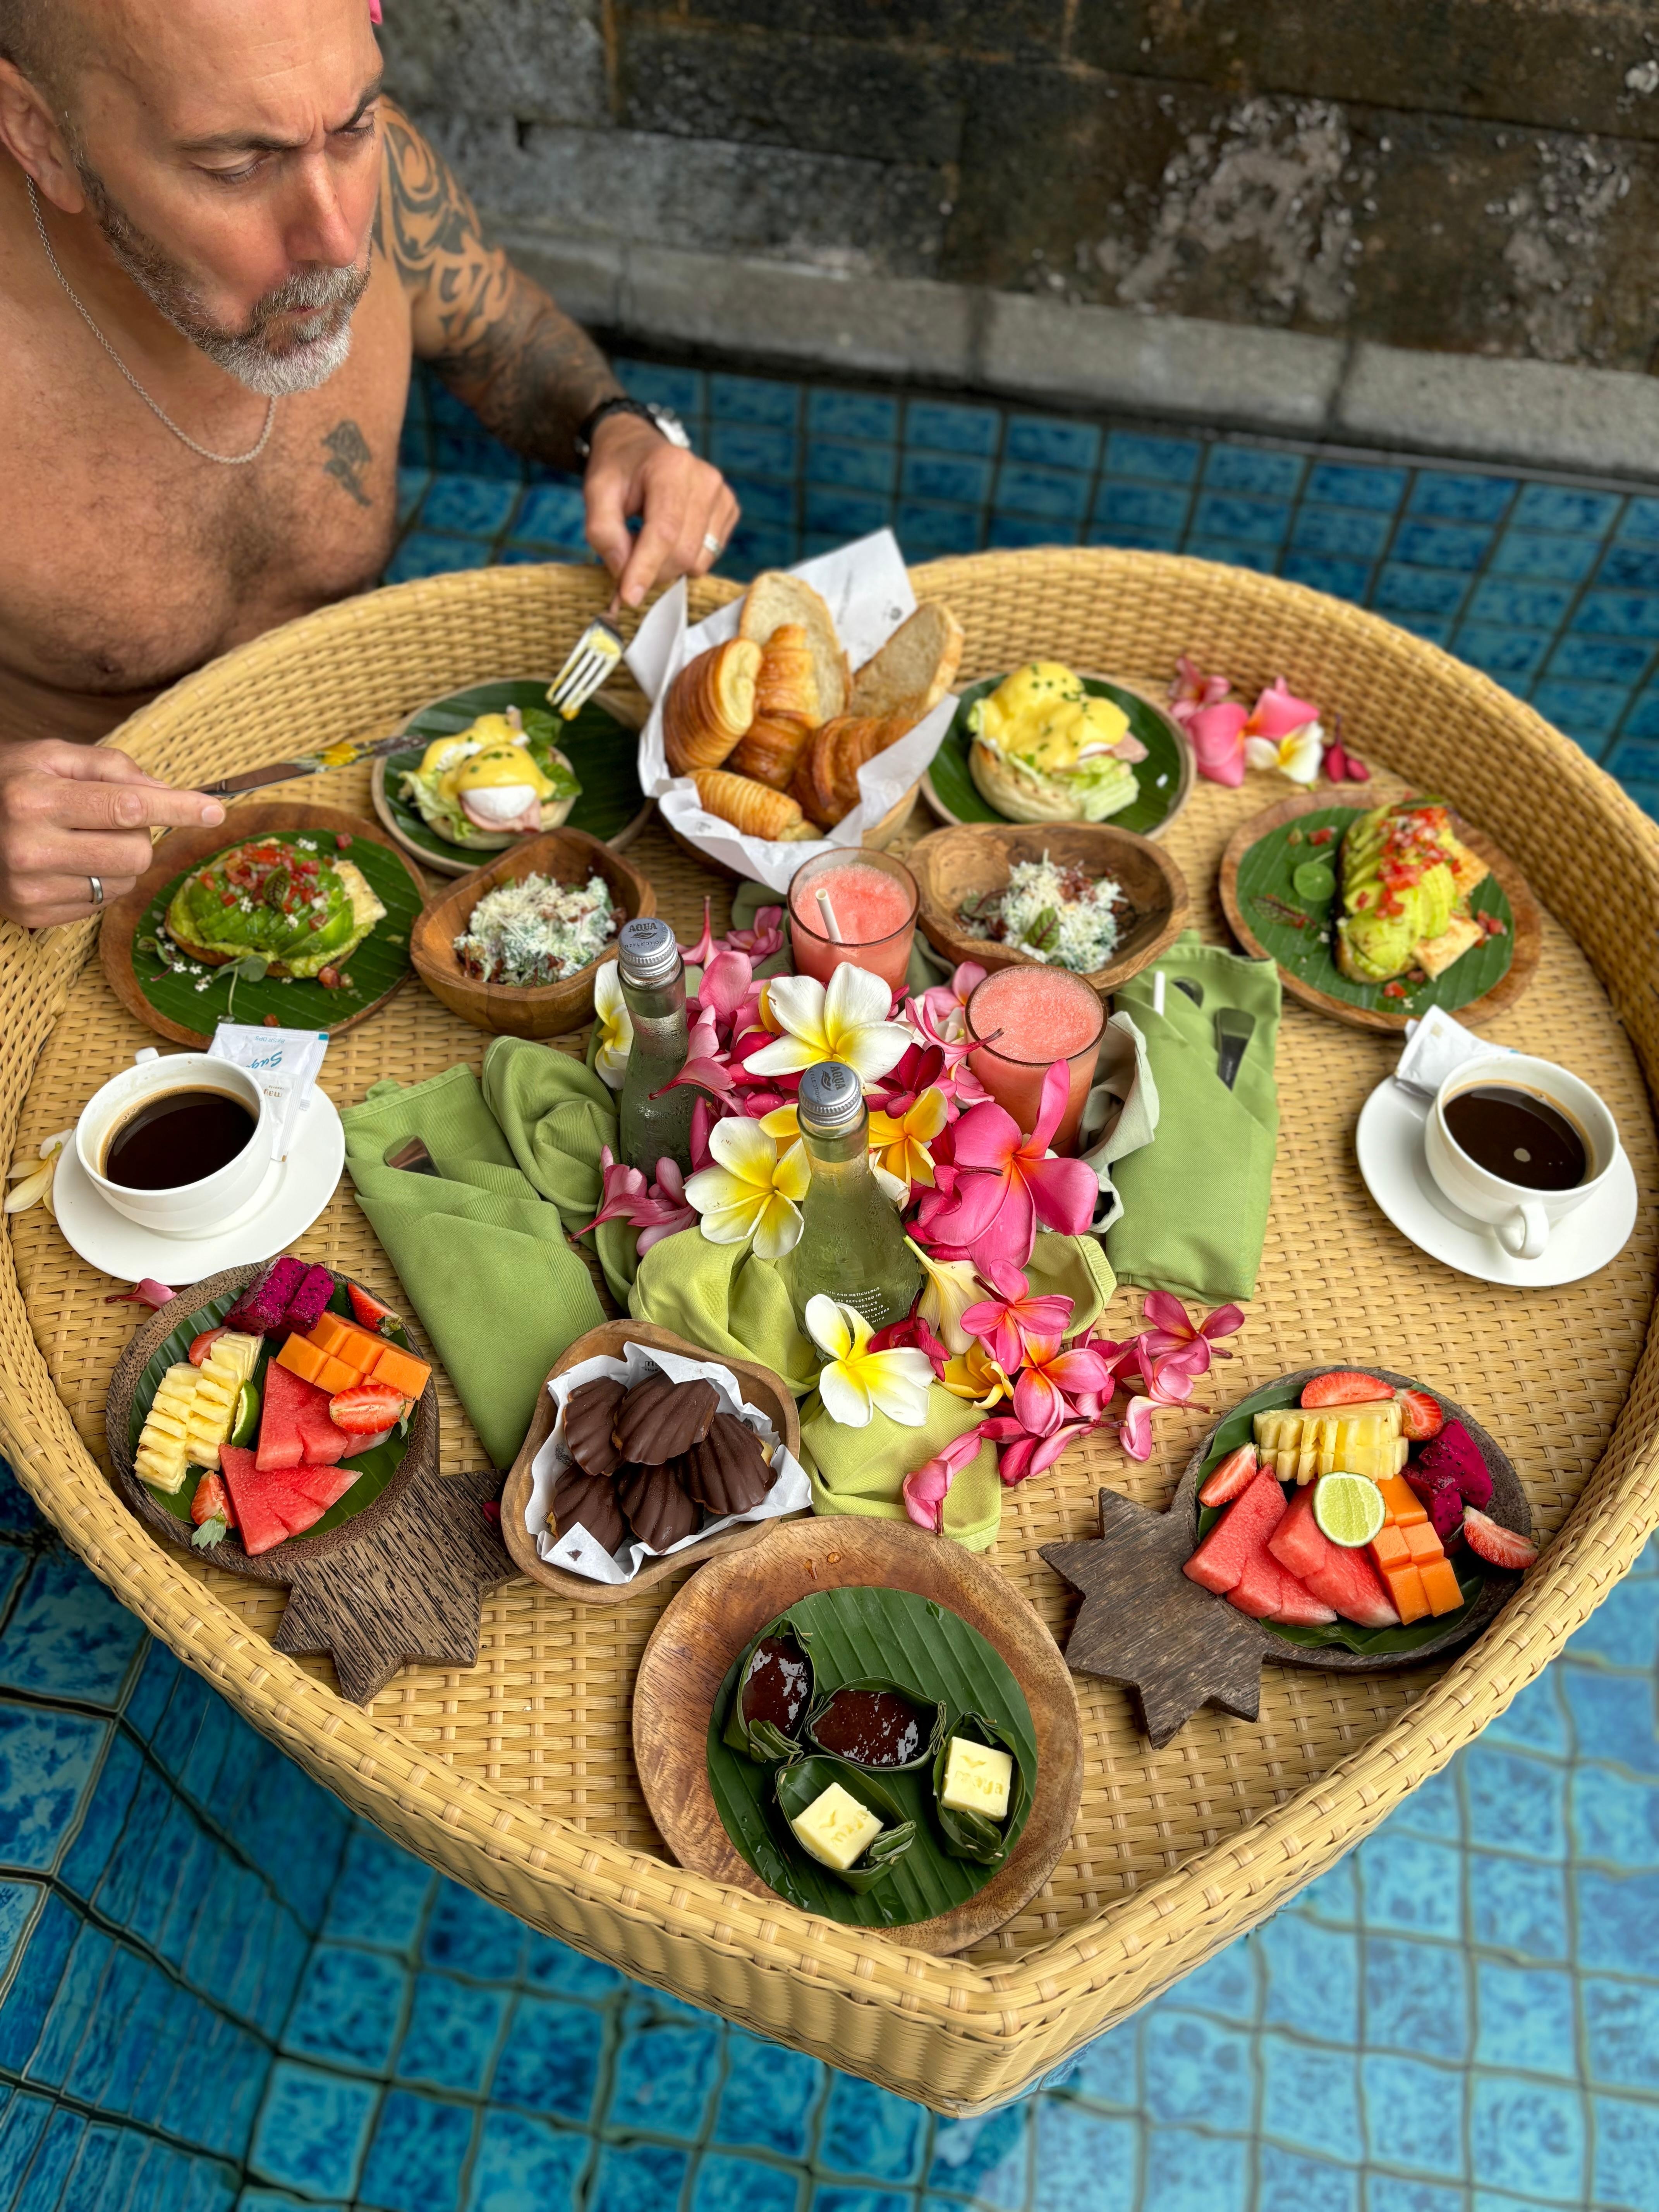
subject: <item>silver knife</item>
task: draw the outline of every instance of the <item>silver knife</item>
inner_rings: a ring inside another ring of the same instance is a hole
[[[325,770],[337,769],[415,749],[419,744],[402,731],[376,741],[342,741],[319,752],[262,765],[197,787],[206,796],[226,798]]]

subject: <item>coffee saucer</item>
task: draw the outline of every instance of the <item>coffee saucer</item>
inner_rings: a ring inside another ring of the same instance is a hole
[[[301,1115],[286,1160],[275,1164],[249,1205],[208,1233],[187,1237],[162,1237],[118,1213],[85,1174],[73,1142],[64,1148],[54,1176],[52,1199],[58,1225],[75,1252],[102,1273],[131,1282],[150,1276],[176,1286],[191,1283],[234,1266],[256,1264],[284,1251],[324,1212],[338,1184],[344,1164],[343,1133],[338,1113],[331,1100],[319,1089]]]
[[[1358,1118],[1356,1147],[1360,1170],[1371,1196],[1392,1224],[1416,1247],[1458,1272],[1490,1283],[1531,1288],[1550,1287],[1581,1279],[1608,1264],[1624,1247],[1638,1219],[1638,1192],[1633,1169],[1621,1147],[1613,1165],[1606,1193],[1554,1224],[1546,1251],[1534,1261],[1516,1258],[1503,1247],[1493,1231],[1450,1205],[1434,1183],[1427,1169],[1423,1135],[1428,1105],[1406,1091],[1389,1075],[1371,1093]]]

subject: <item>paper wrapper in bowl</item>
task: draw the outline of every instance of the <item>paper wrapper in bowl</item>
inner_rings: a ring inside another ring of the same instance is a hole
[[[627,653],[629,666],[653,705],[640,738],[639,781],[671,828],[717,863],[781,895],[803,862],[834,849],[860,847],[868,831],[912,792],[930,765],[957,711],[957,699],[949,694],[908,733],[857,771],[861,802],[822,839],[777,842],[749,836],[703,809],[690,780],[672,776],[665,758],[661,703],[670,684],[689,659],[737,635],[744,601],[737,599],[688,629],[685,586],[681,580],[665,594],[645,618]],[[856,672],[915,610],[916,601],[896,538],[885,529],[793,569],[827,601],[851,670]]]
[[[555,1426],[532,1462],[532,1488],[524,1519],[540,1557],[550,1565],[616,1587],[630,1582],[650,1559],[688,1550],[729,1527],[803,1511],[811,1502],[806,1471],[784,1445],[771,1421],[743,1398],[732,1371],[718,1363],[690,1360],[671,1352],[628,1343],[622,1358],[601,1353],[552,1378],[547,1387],[558,1411]],[[556,1482],[573,1462],[565,1443],[565,1407],[569,1396],[588,1381],[611,1376],[631,1385],[658,1370],[676,1382],[705,1379],[715,1385],[722,1410],[735,1416],[756,1435],[766,1449],[775,1478],[764,1499],[749,1513],[712,1520],[662,1554],[629,1536],[613,1558],[579,1524],[561,1539],[549,1522]]]

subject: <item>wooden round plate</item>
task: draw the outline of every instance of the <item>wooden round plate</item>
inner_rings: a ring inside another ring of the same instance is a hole
[[[371,799],[377,817],[392,839],[422,868],[443,876],[466,876],[517,849],[510,846],[495,852],[469,850],[449,843],[394,797],[387,781],[436,737],[455,733],[483,712],[498,711],[507,703],[544,709],[550,677],[505,678],[468,687],[425,702],[406,718],[400,729],[411,734],[409,753],[377,758],[371,771]],[[654,801],[640,793],[635,781],[631,799],[587,819],[583,798],[578,799],[568,826],[595,836],[609,826],[601,841],[620,853],[636,838],[653,811]],[[601,689],[588,704],[630,732],[642,728],[647,710],[633,684],[617,681]],[[576,738],[604,742],[604,724],[597,715],[585,726],[582,714],[570,726]]]
[[[793,1910],[754,1872],[727,1837],[708,1785],[707,1741],[715,1698],[727,1671],[758,1630],[803,1596],[835,1587],[872,1586],[912,1591],[954,1612],[991,1644],[1012,1671],[1030,1707],[1039,1753],[1036,1791],[1027,1825],[1006,1861],[970,1899],[933,1920],[869,1931],[902,1947],[947,1956],[990,1935],[1024,1907],[1045,1883],[1070,1838],[1080,1800],[1084,1750],[1074,1691],[1065,1662],[1033,1609],[996,1569],[961,1547],[898,1521],[848,1516],[797,1519],[778,1525],[764,1552],[749,1559],[719,1560],[682,1588],[659,1620],[641,1660],[634,1692],[633,1742],[641,1784],[656,1826],[678,1863],[770,1901],[780,1912]]]
[[[1511,908],[1512,939],[1510,963],[1499,980],[1479,997],[1447,1008],[1461,1023],[1477,1023],[1512,1006],[1529,985],[1541,953],[1541,919],[1537,902],[1520,871],[1498,847],[1451,811],[1449,819],[1456,837],[1486,862]],[[1245,822],[1233,835],[1223,853],[1218,890],[1230,927],[1245,950],[1260,959],[1275,957],[1247,921],[1238,886],[1239,870],[1246,854],[1261,839],[1308,813],[1331,811],[1340,802],[1321,793],[1298,793]],[[1407,1024],[1436,1002],[1431,993],[1419,988],[1394,1012],[1345,1000],[1277,963],[1283,988],[1305,1006],[1348,1024],[1376,1032],[1403,1033]],[[1340,882],[1337,840],[1327,850]],[[1455,975],[1455,963],[1444,975]]]
[[[170,1511],[134,1471],[130,1440],[132,1401],[145,1365],[183,1321],[216,1298],[242,1290],[260,1270],[252,1265],[228,1270],[189,1286],[144,1321],[125,1348],[112,1376],[106,1411],[106,1435],[118,1490],[137,1516],[155,1534],[191,1550],[192,1527]],[[403,1459],[383,1488],[362,1508],[325,1533],[291,1537],[268,1553],[250,1556],[235,1540],[195,1550],[196,1558],[243,1577],[276,1584],[290,1584],[303,1570],[375,1534],[418,1475],[436,1473],[439,1419],[435,1379],[429,1379],[416,1406]],[[404,1323],[411,1352],[429,1361],[430,1356]]]
[[[629,1583],[613,1585],[595,1581],[543,1560],[526,1521],[532,1488],[532,1463],[555,1425],[556,1407],[544,1385],[529,1431],[509,1473],[501,1500],[501,1534],[516,1564],[525,1575],[563,1599],[586,1604],[611,1604],[625,1601],[667,1578],[720,1556],[754,1549],[785,1527],[785,1517],[741,1523],[678,1553],[648,1562]],[[704,1361],[715,1356],[655,1324],[623,1319],[605,1322],[574,1340],[550,1370],[546,1382],[589,1358],[601,1355],[621,1358],[628,1342]],[[738,1378],[744,1399],[768,1417],[791,1454],[799,1455],[799,1424],[794,1399],[780,1376],[760,1364],[721,1357],[719,1361]]]
[[[952,964],[972,961],[993,970],[1016,965],[1048,965],[1018,949],[969,935],[957,919],[963,900],[1006,888],[1012,866],[1049,856],[1061,867],[1077,866],[1092,876],[1111,876],[1121,884],[1133,909],[1129,926],[1121,932],[1115,956],[1106,967],[1081,975],[1097,992],[1107,996],[1165,951],[1188,922],[1189,902],[1184,875],[1160,845],[1111,823],[1029,825],[985,823],[946,827],[922,838],[905,856],[920,892],[919,922],[933,949]]]
[[[1263,1655],[1281,1664],[1353,1673],[1411,1667],[1445,1656],[1476,1638],[1492,1621],[1517,1585],[1518,1577],[1492,1569],[1480,1597],[1446,1629],[1404,1652],[1377,1654],[1352,1651],[1341,1645],[1301,1645],[1264,1622],[1252,1624],[1261,1636]],[[1488,1512],[1500,1525],[1528,1536],[1531,1530],[1531,1508],[1511,1462],[1494,1439],[1465,1408],[1437,1391],[1429,1390],[1448,1418],[1460,1420],[1480,1450],[1494,1484]],[[1169,1510],[1187,1519],[1195,1547],[1200,1510],[1196,1495],[1201,1472],[1220,1428],[1267,1389],[1300,1389],[1310,1380],[1332,1370],[1322,1367],[1297,1371],[1249,1395],[1213,1425],[1189,1459]],[[1398,1389],[1425,1389],[1429,1387],[1413,1378],[1369,1364],[1362,1370]]]
[[[1149,761],[1135,767],[1140,797],[1114,819],[1119,826],[1154,839],[1163,836],[1190,798],[1195,770],[1194,757],[1185,733],[1163,705],[1138,686],[1116,677],[1080,671],[1083,681],[1099,696],[1112,698],[1129,714],[1132,732],[1149,745]],[[948,826],[973,823],[1006,823],[1006,818],[981,793],[970,774],[966,715],[969,708],[1013,672],[1008,670],[962,688],[958,709],[921,786],[928,806]],[[1157,787],[1158,775],[1174,778],[1173,787]]]
[[[151,1030],[174,1042],[203,1049],[210,1042],[213,1031],[175,1018],[155,1006],[141,987],[135,968],[135,939],[158,893],[193,866],[263,834],[315,830],[323,837],[346,836],[384,849],[408,882],[412,902],[406,916],[390,911],[353,960],[372,944],[391,946],[385,933],[410,930],[427,894],[423,880],[389,836],[372,821],[331,808],[294,803],[245,801],[233,805],[218,828],[178,828],[168,832],[155,847],[151,866],[129,892],[106,909],[99,935],[99,956],[105,978],[123,1006]],[[240,982],[235,988],[234,1012],[238,1023],[257,1023],[273,1013],[281,1025],[343,1033],[374,1015],[404,982],[412,970],[406,941],[386,963],[391,977],[367,1002],[347,1000],[352,1010],[332,1018],[332,1008],[343,997],[311,981]]]

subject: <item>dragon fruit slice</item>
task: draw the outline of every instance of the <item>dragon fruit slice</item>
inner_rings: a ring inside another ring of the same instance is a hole
[[[1465,1500],[1455,1482],[1449,1480],[1439,1486],[1425,1501],[1431,1523],[1443,1546],[1448,1545],[1461,1531],[1464,1517]]]
[[[313,1266],[304,1270],[302,1279],[290,1294],[283,1318],[283,1325],[289,1332],[303,1335],[313,1328],[327,1304],[333,1290],[333,1277],[326,1267]]]
[[[282,1327],[289,1303],[306,1279],[307,1270],[306,1263],[287,1255],[276,1259],[252,1281],[226,1318],[227,1328],[255,1334],[270,1334]]]
[[[1413,1487],[1427,1504],[1431,1498],[1422,1486],[1425,1481],[1435,1490],[1448,1481],[1455,1483],[1465,1503],[1484,1511],[1492,1500],[1493,1482],[1478,1447],[1462,1422],[1449,1419],[1439,1435],[1424,1443],[1414,1468],[1407,1471]]]

